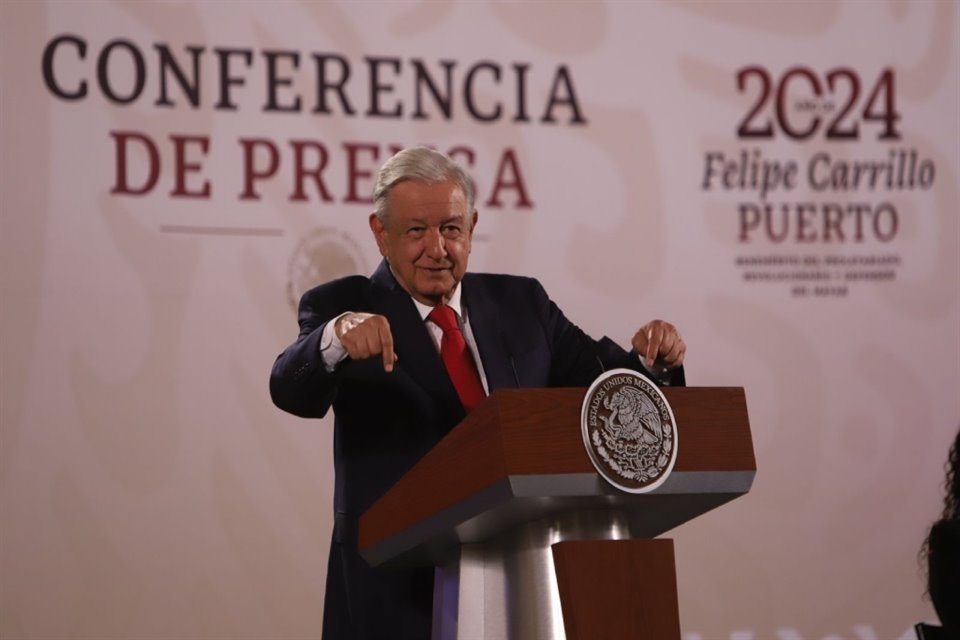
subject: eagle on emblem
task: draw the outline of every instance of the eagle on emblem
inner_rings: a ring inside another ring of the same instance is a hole
[[[611,396],[607,396],[603,402],[604,408],[611,411],[610,415],[606,417],[601,417],[609,434],[615,438],[633,441],[641,440],[645,445],[653,445],[662,439],[662,427],[660,417],[656,408],[651,399],[634,387],[624,386]]]

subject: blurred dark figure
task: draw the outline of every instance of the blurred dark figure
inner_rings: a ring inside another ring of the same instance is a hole
[[[947,466],[945,506],[941,518],[932,526],[925,545],[928,565],[928,591],[934,607],[943,627],[943,636],[952,640],[960,640],[960,430],[957,435],[950,450]]]

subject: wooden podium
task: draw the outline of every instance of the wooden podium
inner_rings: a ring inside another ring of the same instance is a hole
[[[677,421],[678,449],[674,469],[664,483],[648,494],[629,494],[612,487],[597,474],[585,450],[579,421],[585,389],[503,389],[495,391],[360,518],[359,551],[369,564],[416,563],[436,565],[433,640],[497,639],[528,640],[681,639],[672,541],[650,539],[749,491],[756,468],[744,393],[741,388],[663,388]]]

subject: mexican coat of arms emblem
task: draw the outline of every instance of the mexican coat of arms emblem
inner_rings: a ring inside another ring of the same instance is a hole
[[[581,425],[585,447],[595,467],[602,477],[621,490],[633,493],[649,492],[661,485],[672,470],[676,460],[678,439],[675,419],[671,408],[661,390],[645,376],[629,369],[616,369],[603,373],[588,389],[582,406]]]

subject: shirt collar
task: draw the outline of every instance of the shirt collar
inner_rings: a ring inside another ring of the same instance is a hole
[[[446,304],[453,309],[460,318],[463,319],[463,311],[461,303],[461,291],[460,287],[461,283],[457,283],[454,289],[450,299]],[[423,304],[411,296],[414,303],[423,320],[426,321],[427,317],[434,307]]]

